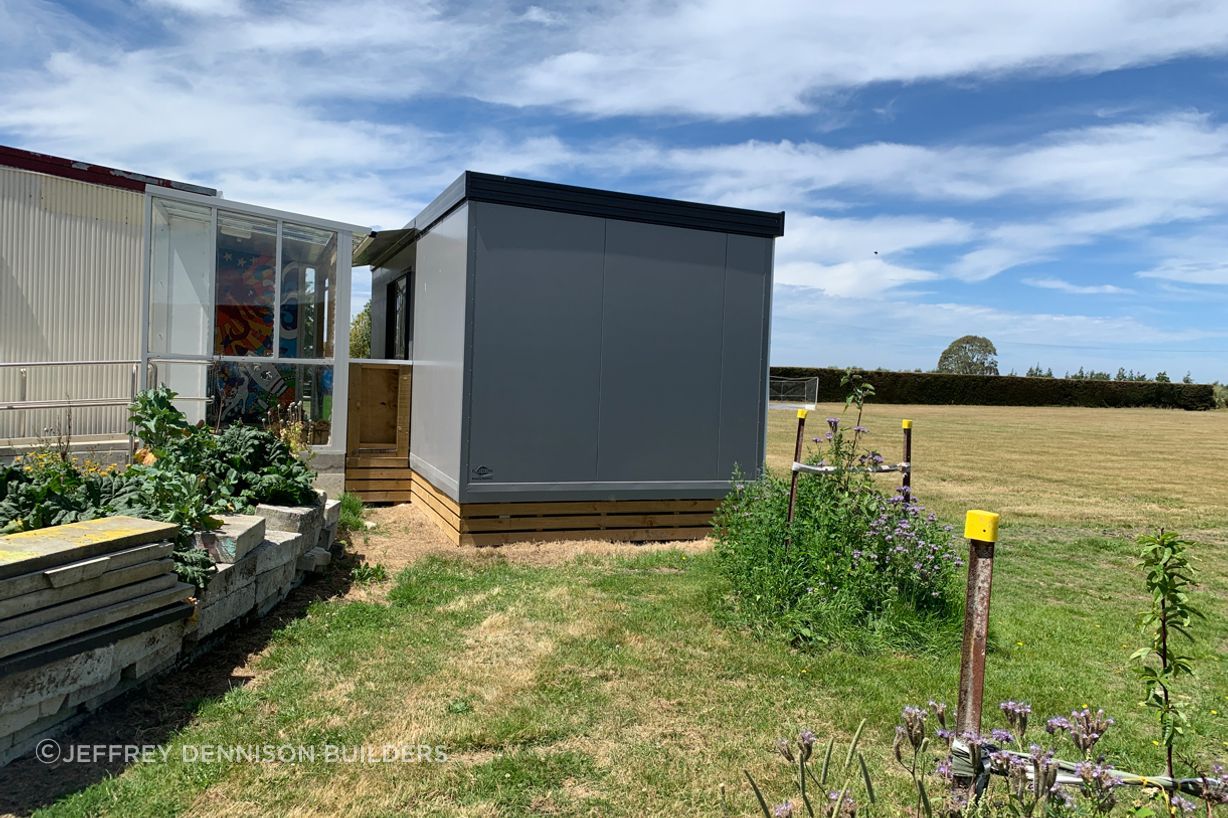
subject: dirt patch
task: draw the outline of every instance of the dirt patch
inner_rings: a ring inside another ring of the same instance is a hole
[[[575,540],[534,543],[518,543],[495,547],[458,546],[448,541],[429,516],[411,503],[370,509],[367,516],[377,527],[370,532],[359,536],[353,550],[360,559],[369,563],[382,563],[393,574],[425,557],[434,555],[457,556],[476,560],[503,559],[514,563],[537,566],[559,565],[584,557],[630,556],[659,550],[679,550],[689,553],[700,553],[711,549],[711,543],[709,539],[653,543],[619,543],[597,540]]]

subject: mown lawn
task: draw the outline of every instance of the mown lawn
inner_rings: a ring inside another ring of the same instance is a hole
[[[720,815],[720,786],[725,785],[733,814],[753,814],[752,796],[739,776],[748,767],[779,802],[786,794],[789,771],[771,749],[776,738],[806,727],[844,739],[866,718],[865,748],[884,794],[905,786],[889,762],[890,737],[901,705],[955,697],[957,645],[935,655],[801,654],[773,640],[759,640],[721,620],[715,558],[694,546],[685,550],[637,551],[542,564],[523,549],[424,557],[373,592],[315,604],[306,616],[281,630],[257,662],[254,682],[202,703],[190,723],[171,739],[169,763],[137,764],[43,810],[48,815],[706,815]],[[1106,708],[1118,721],[1103,745],[1116,762],[1146,772],[1161,768],[1153,728],[1125,659],[1138,642],[1132,619],[1143,603],[1130,540],[1144,522],[1196,530],[1204,545],[1195,553],[1205,582],[1200,599],[1209,616],[1198,651],[1199,677],[1185,686],[1198,747],[1228,757],[1228,567],[1225,548],[1228,490],[1213,468],[1224,460],[1228,414],[1055,410],[884,407],[873,411],[866,425],[894,443],[901,415],[917,420],[917,491],[953,523],[964,508],[982,506],[1005,513],[996,572],[987,700],[1030,699],[1039,719],[1087,704]],[[182,747],[271,744],[318,746],[432,745],[444,748],[446,763],[181,763]],[[791,440],[792,413],[772,412],[773,465]],[[396,529],[388,522],[383,536],[395,547]],[[410,509],[377,514],[385,522]]]

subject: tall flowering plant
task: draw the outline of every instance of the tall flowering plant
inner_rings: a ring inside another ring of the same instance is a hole
[[[859,649],[878,646],[909,650],[925,649],[926,643],[959,639],[955,629],[963,606],[957,578],[962,565],[951,528],[925,509],[914,497],[886,489],[868,467],[882,465],[884,457],[867,443],[874,438],[864,422],[865,403],[873,393],[872,387],[850,374],[847,410],[856,410],[851,418],[829,417],[814,438],[806,462],[834,469],[829,474],[809,475],[798,483],[794,519],[787,523],[788,481],[770,474],[749,482],[736,481],[738,488],[724,501],[715,518],[716,556],[732,592],[726,597],[740,617],[757,628],[784,630],[795,642],[841,645]]]

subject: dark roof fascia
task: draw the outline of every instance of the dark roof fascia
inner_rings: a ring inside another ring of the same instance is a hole
[[[201,186],[146,175],[0,145],[0,165],[99,185],[119,188],[144,193],[148,184],[208,196],[217,196],[217,190]]]
[[[352,256],[353,266],[363,266],[380,267],[404,248],[415,242],[419,235],[418,231],[412,227],[395,230],[371,231],[356,248]]]
[[[631,194],[466,171],[420,213],[410,224],[423,233],[466,200],[654,224],[772,238],[784,235],[784,211],[774,213]]]

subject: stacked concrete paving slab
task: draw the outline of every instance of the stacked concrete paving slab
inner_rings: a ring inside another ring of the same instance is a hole
[[[71,721],[127,688],[125,684],[168,666],[176,659],[182,639],[183,620],[192,612],[189,600],[194,588],[178,581],[170,554],[176,526],[134,518],[118,517],[49,528],[0,538],[0,763],[28,750],[46,731]]]
[[[309,573],[322,571],[330,561],[339,521],[340,504],[322,495],[319,507],[258,506],[254,514],[225,517],[221,528],[196,537],[218,564],[218,571],[200,593],[176,579],[171,554],[175,526],[132,518],[113,518],[0,537],[0,766],[30,751],[40,739],[63,731],[100,705],[206,648],[205,637],[221,638],[220,630],[269,613]]]
[[[199,596],[198,614],[188,626],[187,639],[199,642],[225,626],[251,616],[264,616],[286,597],[309,573],[320,572],[328,565],[339,519],[340,504],[321,495],[321,506],[294,507],[258,505],[253,515],[224,517],[221,530],[198,536],[199,543],[207,549],[218,563],[218,571]]]
[[[174,525],[126,517],[120,517],[66,525],[0,538],[0,659],[49,646],[66,638],[124,621],[188,599],[193,587],[178,581],[170,555],[170,538],[178,531]]]

